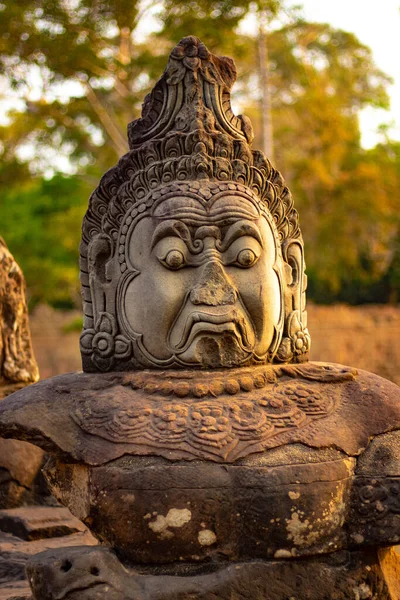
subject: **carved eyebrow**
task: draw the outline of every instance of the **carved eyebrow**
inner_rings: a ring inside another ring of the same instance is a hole
[[[218,249],[222,252],[226,250],[235,240],[241,237],[248,236],[255,238],[259,243],[262,248],[263,244],[261,234],[258,228],[254,223],[247,221],[242,220],[236,223],[229,228],[222,242],[220,242]]]
[[[189,228],[181,221],[175,220],[166,220],[159,224],[156,228],[153,234],[151,242],[151,251],[155,247],[158,242],[166,237],[177,237],[183,240],[191,251],[194,249]]]

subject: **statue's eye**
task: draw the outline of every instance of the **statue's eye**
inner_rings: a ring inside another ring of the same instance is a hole
[[[238,254],[236,259],[236,263],[240,266],[245,267],[250,267],[256,262],[258,258],[254,251],[250,249],[242,249]]]
[[[184,265],[185,261],[185,260],[184,256],[182,252],[178,250],[172,250],[168,252],[163,261],[166,266],[171,269],[174,270],[178,269]]]

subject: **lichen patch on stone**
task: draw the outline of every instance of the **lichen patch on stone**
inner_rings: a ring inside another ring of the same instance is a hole
[[[364,541],[364,536],[358,533],[353,533],[355,534],[351,534],[351,538],[353,539],[356,544],[362,544]]]
[[[192,516],[190,509],[181,509],[173,508],[168,511],[167,516],[160,515],[156,513],[156,519],[148,523],[149,528],[155,533],[159,534],[164,539],[173,537],[174,534],[168,528],[180,528],[189,522]],[[145,515],[144,519],[148,519],[148,515]]]
[[[284,549],[278,549],[274,554],[274,558],[291,558],[292,556],[292,554],[290,550]]]
[[[217,539],[217,538],[216,534],[212,531],[207,529],[204,529],[199,531],[198,536],[198,540],[201,546],[210,546],[215,543],[216,543]]]
[[[300,492],[289,491],[288,494],[289,498],[292,500],[296,500],[300,498]]]
[[[371,588],[366,583],[362,583],[354,588],[353,587],[354,595],[354,600],[367,600],[373,597],[373,594]]]
[[[157,515],[155,521],[150,522],[148,526],[149,526],[150,529],[156,533],[159,533],[166,529],[168,526],[167,522],[165,517],[161,515]]]
[[[292,519],[287,519],[287,525],[286,525],[288,533],[289,533],[288,538],[293,541],[296,546],[306,546],[311,544],[315,542],[318,538],[318,533],[309,530],[313,527],[308,519],[303,520],[302,522],[299,512],[293,512],[291,518]]]

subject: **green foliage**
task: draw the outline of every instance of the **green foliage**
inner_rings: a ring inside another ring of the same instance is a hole
[[[76,332],[81,332],[83,328],[83,318],[81,317],[77,317],[65,325],[62,330],[65,334]]]
[[[49,148],[68,155],[77,168],[84,167],[94,156],[101,170],[112,165],[127,149],[126,126],[139,111],[143,98],[159,69],[156,57],[145,44],[134,44],[134,33],[140,19],[139,2],[134,0],[95,1],[91,0],[66,1],[62,0],[28,0],[24,2],[7,2],[0,16],[0,71],[6,72],[9,85],[24,100],[22,109],[11,111],[12,124],[0,131],[0,141],[4,141],[3,161],[11,160],[17,147],[33,141],[40,170]]]
[[[300,214],[305,241],[309,280],[309,296],[319,302],[383,300],[382,281],[392,260],[399,223],[400,159],[396,144],[388,142],[367,152],[360,145],[359,110],[367,106],[388,107],[387,85],[390,81],[374,64],[370,49],[361,44],[354,35],[334,29],[328,25],[308,23],[298,20],[269,34],[269,53],[271,64],[272,109],[275,138],[275,162],[286,178]],[[257,109],[253,106],[250,111],[256,130],[260,130]]]
[[[170,36],[176,44],[183,36],[194,35],[205,41],[210,50],[234,54],[238,44],[238,36],[234,32],[240,21],[249,10],[251,2],[247,1],[242,2],[229,0],[192,0],[188,2],[184,0],[165,0],[161,17],[164,26],[160,35]]]
[[[400,225],[399,221],[400,145],[387,140],[368,152],[360,146],[359,111],[366,107],[388,108],[388,77],[375,66],[371,51],[352,34],[321,23],[307,23],[296,9],[289,10],[283,0],[167,0],[157,3],[160,32],[149,35],[145,42],[137,42],[138,26],[147,14],[139,0],[28,0],[3,3],[0,15],[0,67],[16,105],[9,113],[9,123],[0,126],[1,233],[24,269],[32,302],[47,301],[55,305],[79,305],[77,251],[80,234],[80,223],[90,194],[101,174],[127,150],[126,125],[140,114],[140,105],[157,78],[171,48],[181,37],[192,34],[203,39],[212,52],[234,56],[240,77],[236,88],[241,107],[252,119],[256,135],[254,147],[261,145],[257,74],[258,38],[238,30],[242,19],[251,13],[266,26],[276,165],[285,176],[300,213],[309,275],[309,296],[318,301],[399,301],[400,284]],[[68,157],[67,164],[81,174],[79,178],[57,175],[50,182],[31,175],[58,171],[61,157]],[[28,150],[29,159],[22,160],[22,149]]]
[[[4,189],[0,200],[1,224],[1,233],[24,272],[31,304],[45,301],[59,307],[70,307],[79,302],[79,285],[78,250],[80,238],[80,226],[86,206],[89,190],[87,184],[76,178],[69,178],[58,175],[49,181],[38,179],[32,179],[16,183],[8,189]]]

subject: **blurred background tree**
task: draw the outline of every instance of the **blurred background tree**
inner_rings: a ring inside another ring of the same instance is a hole
[[[253,146],[266,149],[286,178],[299,210],[306,244],[310,298],[320,302],[346,301],[352,303],[398,301],[400,282],[400,144],[392,141],[382,131],[382,143],[369,151],[361,148],[359,114],[366,106],[388,108],[388,77],[375,66],[371,51],[353,35],[325,24],[305,22],[299,9],[289,9],[284,1],[198,0],[161,0],[153,3],[122,0],[27,0],[23,3],[3,0],[0,6],[0,61],[3,92],[0,103],[7,108],[7,117],[0,122],[1,233],[25,271],[31,302],[46,301],[56,306],[79,305],[77,256],[81,221],[89,195],[103,172],[114,164],[127,149],[126,124],[139,116],[141,103],[158,76],[174,44],[185,35],[194,34],[203,39],[211,51],[235,57],[239,75],[234,96],[237,109],[250,115],[257,136]],[[149,12],[159,21],[157,32],[144,31]],[[242,26],[253,19],[257,27]]]

